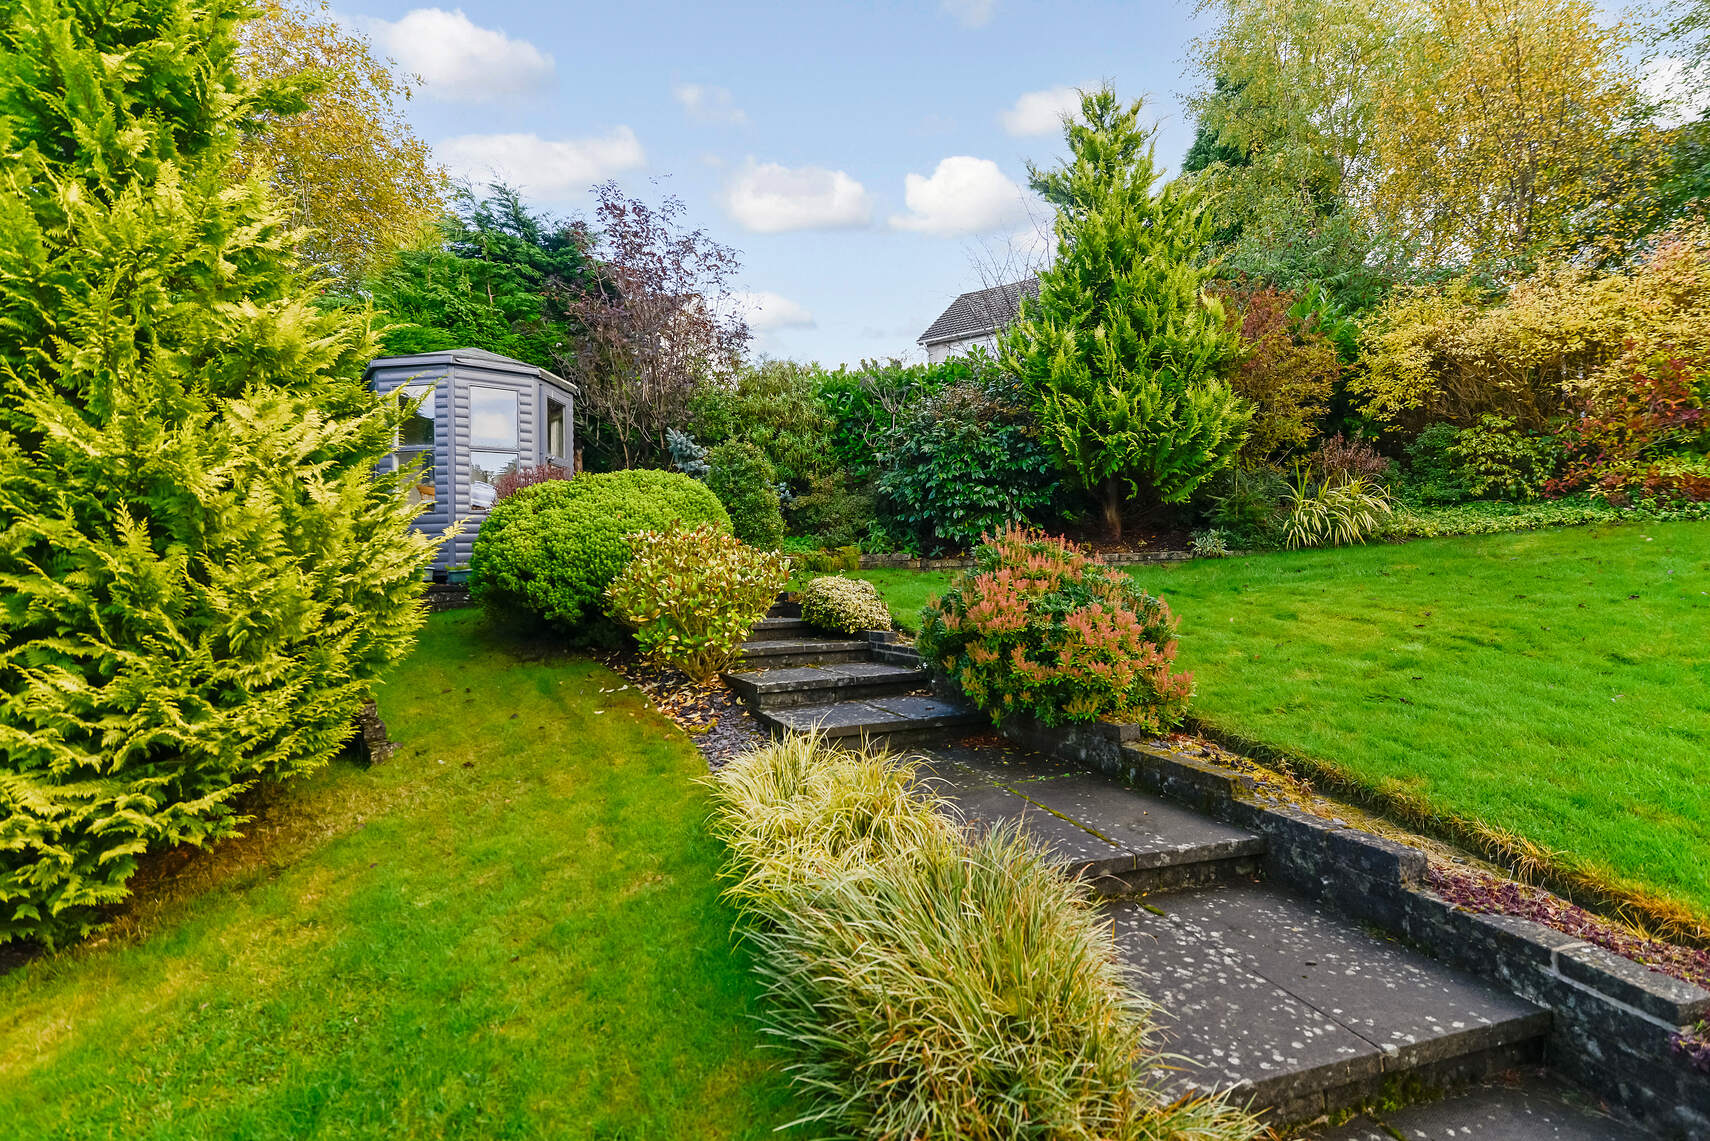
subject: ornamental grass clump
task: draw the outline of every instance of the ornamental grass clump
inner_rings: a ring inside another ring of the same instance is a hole
[[[976,552],[976,568],[957,577],[947,591],[923,611],[919,647],[924,658],[997,722],[1010,715],[1027,714],[1048,725],[1098,720],[1135,724],[1161,734],[1182,721],[1192,694],[1192,675],[1173,672],[1176,622],[1167,606],[1120,572],[1104,567],[1064,540],[1013,527],[986,541]]]
[[[840,576],[825,576],[811,580],[801,591],[802,618],[807,624],[820,630],[849,633],[859,633],[871,630],[891,630],[892,622],[891,613],[872,582]]]
[[[729,666],[754,626],[770,608],[790,575],[790,561],[777,553],[750,548],[712,523],[690,528],[676,523],[661,531],[646,531],[631,537],[633,556],[613,582],[607,594],[610,616],[632,629],[644,656],[681,670],[696,682],[705,681]]]
[[[1148,1044],[1149,1004],[1125,985],[1107,923],[1045,854],[1008,828],[965,835],[941,802],[922,793],[911,768],[890,758],[842,752],[802,735],[739,758],[710,781],[716,805],[714,829],[731,849],[729,896],[737,905],[768,995],[761,1017],[770,1036],[793,1056],[789,1072],[814,1105],[803,1121],[859,1138],[1197,1139],[1231,1141],[1257,1135],[1255,1122],[1215,1100],[1172,1102],[1138,1077],[1158,1063]]]

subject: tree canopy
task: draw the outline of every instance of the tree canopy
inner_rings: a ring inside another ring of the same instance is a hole
[[[1101,495],[1106,527],[1120,538],[1123,489],[1177,502],[1234,457],[1251,412],[1224,379],[1239,344],[1220,303],[1204,291],[1212,272],[1203,264],[1207,225],[1203,191],[1181,179],[1159,187],[1150,131],[1140,126],[1141,102],[1125,105],[1107,88],[1083,94],[1080,115],[1064,127],[1071,158],[1055,170],[1030,168],[1032,188],[1056,208],[1057,260],[1039,275],[1039,298],[1026,298],[1003,342],[1003,362],[1029,386],[1038,402],[1042,430],[1082,486]]]
[[[450,186],[427,145],[415,136],[402,111],[412,87],[376,55],[367,37],[336,21],[326,0],[259,0],[254,16],[239,26],[238,67],[263,97],[252,105],[233,170],[239,179],[257,172],[270,183],[295,225],[307,231],[297,247],[299,256],[349,284],[384,268],[395,251],[416,243],[444,212]]]

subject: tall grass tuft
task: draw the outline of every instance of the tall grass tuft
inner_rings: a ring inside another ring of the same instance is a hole
[[[1148,1044],[1149,1005],[1125,984],[1108,927],[1082,893],[1039,850],[1009,828],[966,835],[939,801],[922,791],[912,767],[887,756],[845,753],[800,736],[759,750],[727,766],[713,781],[716,831],[731,849],[729,896],[737,903],[768,993],[764,1029],[794,1056],[789,1071],[816,1106],[803,1120],[860,1138],[1231,1141],[1260,1133],[1254,1120],[1213,1100],[1170,1102],[1138,1077],[1156,1058]]]

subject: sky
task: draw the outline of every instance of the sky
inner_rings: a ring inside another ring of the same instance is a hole
[[[481,0],[464,7],[422,7],[390,0],[341,0],[339,18],[369,35],[380,52],[423,81],[406,109],[413,126],[452,174],[482,184],[497,176],[520,187],[531,204],[561,216],[591,215],[591,185],[609,178],[647,201],[674,194],[687,205],[686,222],[741,252],[741,294],[759,354],[837,365],[872,358],[925,359],[914,340],[957,294],[1003,279],[1041,247],[1049,217],[1026,190],[1026,162],[1052,166],[1064,152],[1058,117],[1075,87],[1110,81],[1123,98],[1146,97],[1161,164],[1177,166],[1194,133],[1182,99],[1197,83],[1186,64],[1196,25],[1193,4],[1168,0],[834,2],[826,0],[780,3],[641,0],[565,4],[534,0]]]

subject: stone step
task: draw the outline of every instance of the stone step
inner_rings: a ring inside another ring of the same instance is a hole
[[[775,733],[796,732],[816,732],[833,741],[859,741],[893,745],[928,740],[986,722],[981,715],[966,706],[923,695],[907,695],[859,701],[842,701],[822,704],[758,710],[755,717]]]
[[[1436,1141],[1452,1138],[1468,1141],[1655,1141],[1655,1135],[1605,1113],[1581,1091],[1543,1072],[1524,1072],[1512,1080],[1482,1084],[1439,1100],[1394,1111],[1380,1110],[1361,1115],[1339,1127],[1308,1135],[1314,1141]]]
[[[1153,1076],[1168,1088],[1183,1093],[1219,1090],[1268,1112],[1272,1124],[1293,1124],[1404,1089],[1416,1096],[1420,1087],[1456,1085],[1540,1061],[1550,1013],[1334,916],[1281,888],[1263,883],[1231,883],[1138,901],[1109,902],[1120,957],[1133,973],[1136,988],[1159,1005],[1159,1047],[1176,1058]]]
[[[793,601],[781,595],[768,611],[768,617],[777,617],[799,619],[801,615],[801,606],[799,601]]]
[[[775,709],[899,695],[923,688],[927,679],[922,670],[871,661],[856,661],[832,664],[731,672],[724,675],[726,683],[753,709]]]
[[[989,827],[1013,822],[1059,857],[1068,873],[1087,882],[1094,895],[1109,898],[1180,889],[1256,875],[1261,869],[1266,843],[1262,837],[1161,799],[1138,793],[1113,779],[1081,770],[1055,759],[1002,746],[951,744],[922,750],[919,761],[923,787],[951,802],[970,826]]]
[[[767,616],[758,622],[748,636],[748,640],[753,642],[779,640],[804,640],[815,636],[805,622],[798,617],[781,617]]]
[[[791,666],[804,666],[870,660],[872,643],[866,639],[829,639],[805,637],[747,641],[742,645],[739,661],[745,671]]]

